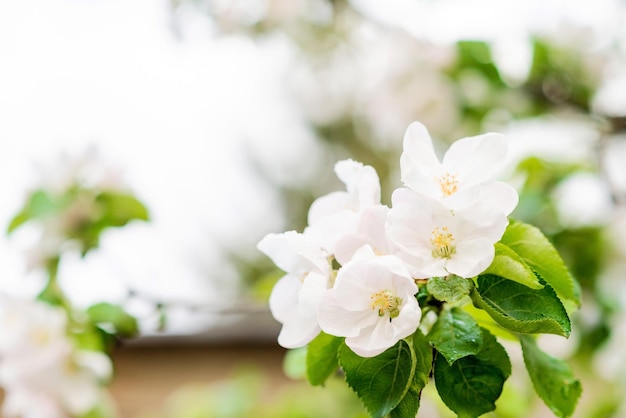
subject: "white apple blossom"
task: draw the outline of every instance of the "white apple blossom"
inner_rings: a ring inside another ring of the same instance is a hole
[[[326,253],[318,246],[310,241],[306,236],[295,231],[289,231],[281,234],[267,234],[258,244],[257,248],[271,258],[277,266],[287,273],[275,285],[270,296],[269,305],[274,318],[283,325],[278,338],[279,344],[286,348],[297,348],[305,345],[313,339],[321,331],[317,319],[317,305],[322,296],[331,285],[332,270]]]
[[[358,249],[365,245],[369,245],[377,255],[387,255],[394,254],[397,250],[394,244],[388,240],[386,228],[386,223],[389,207],[382,205],[378,205],[366,209],[360,214],[355,231],[344,236],[338,240],[335,251],[335,257],[341,265],[347,263]]]
[[[81,415],[95,407],[101,396],[100,381],[109,377],[111,372],[110,360],[104,353],[77,350],[67,334],[67,318],[63,310],[37,301],[18,300],[3,296],[0,300],[0,328],[3,333],[0,346],[0,386],[5,390],[5,398],[2,408],[3,416],[27,418],[56,418]]]
[[[335,166],[335,171],[338,177],[346,186],[346,191],[340,191],[332,192],[315,200],[310,207],[308,214],[308,221],[309,225],[304,232],[310,239],[318,243],[331,254],[334,254],[337,241],[347,234],[353,233],[356,229],[360,213],[366,209],[380,204],[380,198],[381,194],[379,178],[374,168],[352,160],[341,160]]]
[[[401,339],[413,334],[418,327],[421,317],[421,310],[415,296],[419,290],[403,263],[394,256],[377,256],[369,246],[364,246],[355,253],[353,259],[339,270],[334,287],[325,293],[319,305],[318,314],[319,322],[323,331],[332,335],[346,337],[345,342],[357,355],[364,357],[376,356],[394,345]]]
[[[440,162],[436,156],[431,138],[426,128],[420,122],[413,122],[407,129],[404,137],[403,150],[400,161],[402,182],[409,188],[420,194],[442,201],[450,210],[469,206],[479,201],[486,202],[499,208],[506,215],[510,214],[518,203],[518,195],[516,190],[506,183],[492,180],[505,163],[509,145],[502,135],[493,133],[459,139],[452,144]]]
[[[464,208],[452,211],[438,201],[424,197],[405,187],[394,191],[392,198],[393,206],[389,213],[387,226],[390,238],[400,249],[398,256],[405,261],[414,277],[424,277],[445,276],[452,274],[468,278],[478,275],[490,265],[494,257],[494,245],[502,236],[508,224],[506,216],[496,207],[480,202]]]

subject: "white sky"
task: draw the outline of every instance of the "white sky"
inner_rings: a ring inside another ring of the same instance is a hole
[[[278,84],[285,61],[283,50],[262,49],[244,38],[212,39],[209,19],[196,18],[181,42],[173,36],[167,0],[31,0],[0,2],[0,202],[0,229],[4,229],[37,179],[34,162],[50,164],[63,150],[76,154],[94,142],[105,159],[124,169],[124,176],[150,208],[154,222],[148,225],[137,225],[106,235],[102,250],[84,262],[69,263],[63,275],[71,294],[86,303],[123,297],[126,283],[132,283],[162,298],[226,302],[236,284],[211,253],[217,241],[249,241],[270,230],[280,228],[279,217],[272,205],[276,202],[244,162],[244,151],[252,144],[277,133],[283,121],[292,119]],[[31,276],[24,278],[23,259],[14,242],[2,236],[0,243],[0,290],[16,293],[31,292],[39,282]],[[231,285],[207,281],[206,272],[213,270],[220,280],[231,279]]]

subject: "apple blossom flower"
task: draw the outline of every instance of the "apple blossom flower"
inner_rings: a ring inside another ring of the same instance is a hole
[[[268,234],[258,243],[257,248],[271,258],[277,266],[287,273],[275,285],[269,299],[270,310],[277,321],[283,324],[278,340],[279,344],[286,348],[297,348],[305,345],[313,339],[321,331],[317,319],[317,304],[330,285],[332,270],[327,255],[321,248],[310,241],[306,236],[295,231],[289,231],[281,234]]]
[[[412,334],[418,327],[421,317],[421,310],[415,296],[418,291],[417,286],[403,263],[394,256],[377,256],[369,246],[364,246],[355,253],[353,259],[338,271],[334,287],[326,292],[319,303],[318,314],[319,322],[323,331],[332,335],[346,337],[345,342],[357,355],[364,357],[376,356],[396,344],[399,340]]]
[[[335,259],[342,265],[346,264],[352,257],[355,252],[364,245],[369,245],[376,255],[390,255],[396,252],[396,246],[388,240],[386,228],[386,223],[389,207],[382,205],[378,205],[366,209],[360,214],[355,231],[344,236],[338,240],[335,251]]]
[[[346,191],[340,191],[332,192],[315,200],[310,207],[308,214],[308,221],[309,225],[304,232],[310,239],[318,243],[331,254],[334,254],[337,241],[343,236],[356,230],[359,214],[366,209],[380,204],[380,198],[381,194],[379,178],[374,168],[352,160],[342,160],[335,164],[335,171],[338,177],[346,186]]]
[[[486,269],[491,263],[494,257],[494,245],[502,236],[508,224],[506,216],[496,207],[480,202],[464,208],[452,211],[438,201],[424,197],[405,187],[394,191],[392,195],[393,206],[389,213],[387,226],[390,238],[400,249],[398,256],[405,261],[414,277],[424,277],[445,276],[452,274],[467,278],[474,277]]]
[[[0,343],[0,386],[4,389],[5,399],[2,408],[3,416],[29,418],[58,418],[81,415],[95,407],[101,396],[100,381],[109,377],[111,373],[110,359],[103,353],[77,349],[67,334],[67,318],[63,310],[37,301],[18,300],[3,296],[0,300],[0,327],[3,331],[2,345]]]
[[[435,153],[430,135],[425,127],[420,122],[413,122],[407,129],[404,137],[403,150],[400,161],[402,181],[407,187],[420,194],[442,201],[444,205],[450,209],[457,209],[469,206],[480,201],[487,202],[499,208],[506,215],[510,214],[518,203],[517,191],[511,186],[503,182],[491,180],[503,166],[508,152],[508,145],[503,136],[496,133],[491,133],[459,139],[451,145],[440,162]]]

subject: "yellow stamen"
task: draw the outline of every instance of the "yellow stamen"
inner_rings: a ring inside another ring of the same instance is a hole
[[[457,175],[446,172],[443,176],[434,178],[439,183],[443,196],[449,196],[457,192],[458,188],[458,182]]]
[[[380,317],[384,316],[388,312],[391,320],[399,315],[399,307],[402,302],[402,298],[394,296],[389,290],[382,290],[376,293],[375,293],[370,296],[371,301],[371,305],[372,310],[377,310]]]
[[[432,256],[438,258],[450,258],[456,251],[454,244],[455,238],[449,231],[447,227],[436,227],[432,232],[430,241],[433,247]]]

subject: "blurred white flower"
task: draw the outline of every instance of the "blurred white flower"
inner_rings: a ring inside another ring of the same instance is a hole
[[[313,339],[320,331],[317,316],[317,307],[320,299],[330,286],[331,268],[326,253],[303,235],[294,231],[290,231],[280,234],[267,234],[258,244],[257,248],[271,258],[273,262],[287,274],[280,279],[274,287],[270,296],[269,305],[274,318],[283,325],[278,338],[279,344],[286,348],[297,348],[305,345]]]
[[[391,241],[400,248],[398,256],[407,263],[413,277],[422,277],[445,276],[452,274],[467,278],[476,276],[486,269],[494,258],[494,245],[502,236],[508,224],[506,216],[496,207],[480,202],[468,207],[452,211],[439,202],[420,195],[409,189],[403,188],[395,190],[392,196],[393,206],[388,215],[388,228]]]
[[[87,412],[97,404],[101,396],[100,381],[109,377],[111,373],[110,359],[104,353],[77,350],[67,335],[67,319],[63,310],[37,301],[12,299],[3,296],[0,300],[0,326],[3,336],[0,346],[0,384],[6,393],[2,411],[4,416],[27,418],[52,418],[81,415]]]
[[[339,270],[334,287],[324,295],[319,305],[319,322],[323,331],[332,335],[346,337],[345,343],[358,355],[364,357],[376,356],[394,345],[401,339],[415,332],[421,319],[421,311],[415,296],[418,289],[403,263],[394,256],[377,256],[370,247],[364,246],[354,255],[353,259]]]
[[[564,227],[574,228],[595,225],[603,225],[609,222],[613,209],[610,193],[604,181],[593,174],[580,172],[569,176],[560,183],[554,191],[553,195],[560,221]]]
[[[505,164],[509,146],[502,135],[493,133],[459,139],[452,144],[440,162],[436,156],[431,138],[426,128],[420,122],[414,122],[408,127],[404,139],[401,166],[402,180],[407,187],[418,193],[433,199],[439,200],[451,210],[469,206],[480,201],[497,207],[506,215],[512,212],[518,201],[518,195],[513,187],[503,182],[491,181]]]

